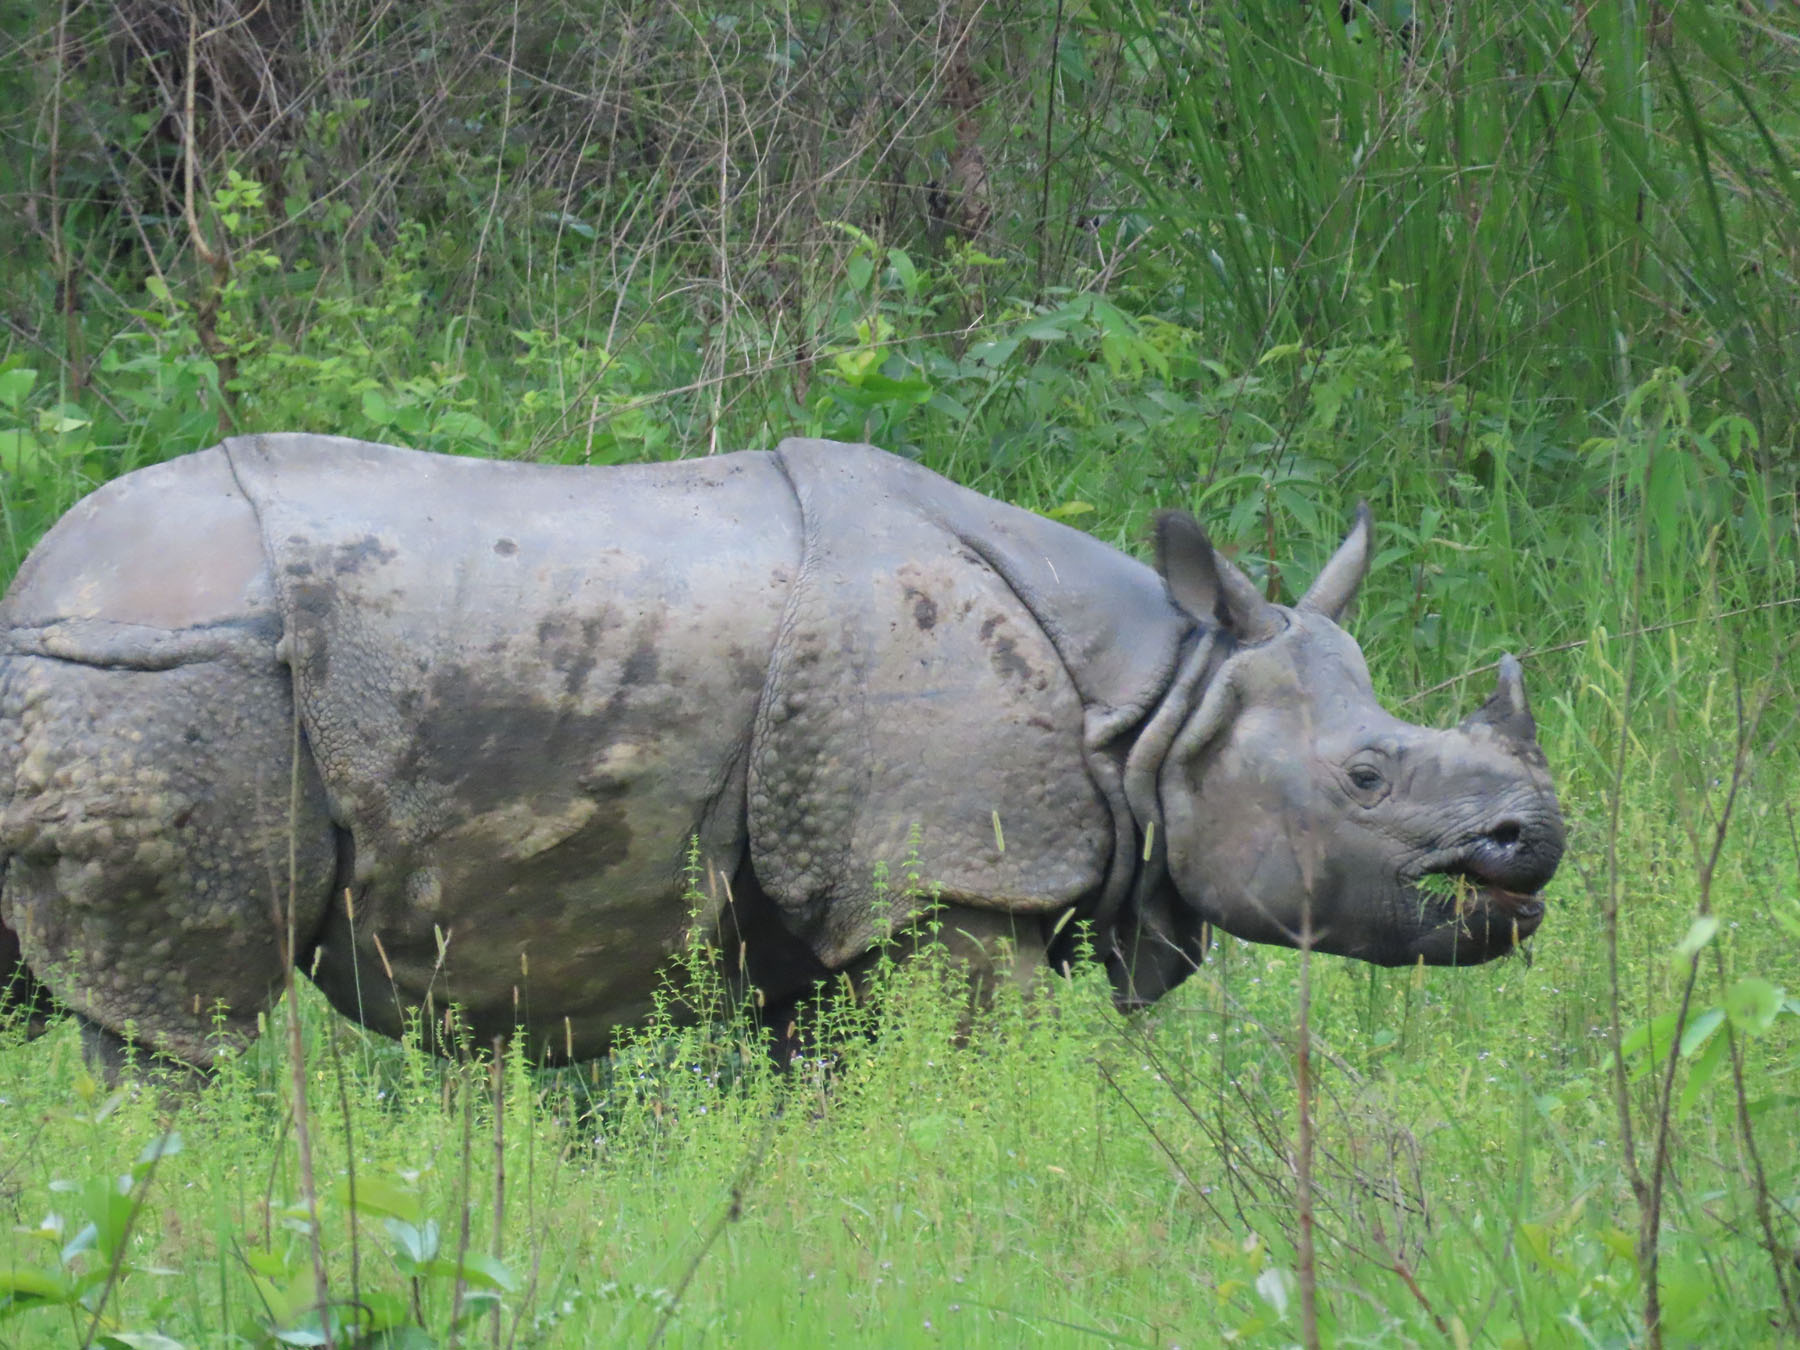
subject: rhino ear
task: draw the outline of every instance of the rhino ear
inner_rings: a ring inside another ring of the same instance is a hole
[[[1155,532],[1157,568],[1163,577],[1172,601],[1191,617],[1204,623],[1221,625],[1241,641],[1254,644],[1271,636],[1281,627],[1279,616],[1242,571],[1216,551],[1194,517],[1183,511],[1161,511],[1156,515]]]
[[[1372,516],[1366,501],[1358,504],[1354,525],[1344,542],[1321,571],[1296,608],[1321,614],[1335,622],[1339,620],[1354,597],[1369,567],[1372,537]]]
[[[1527,743],[1535,741],[1536,729],[1524,688],[1520,663],[1508,652],[1499,661],[1499,675],[1496,690],[1482,707],[1465,719],[1462,725],[1464,729],[1482,726],[1491,728],[1507,739]]]

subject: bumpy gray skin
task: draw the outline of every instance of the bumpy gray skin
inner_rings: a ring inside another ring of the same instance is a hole
[[[541,1049],[591,1056],[642,1015],[696,924],[773,1003],[797,997],[921,917],[876,887],[877,864],[905,858],[911,831],[970,950],[1005,932],[1054,965],[1067,957],[1084,918],[1124,1003],[1154,998],[1195,968],[1209,923],[1246,937],[1384,962],[1479,963],[1536,929],[1563,829],[1514,663],[1485,709],[1449,733],[1400,723],[1376,705],[1358,648],[1336,623],[1368,564],[1367,514],[1299,606],[1268,605],[1184,515],[1159,522],[1159,574],[1079,532],[983,497],[873,448],[812,441],[704,460],[593,470],[445,458],[330,437],[244,437],[113,482],[74,508],[29,557],[0,611],[0,935],[107,1046],[128,1038],[199,1065],[252,1035],[290,950],[343,1012],[393,1034],[413,1007],[457,1003],[482,1037],[525,1025]],[[1473,879],[1461,901],[1417,889],[1435,871]],[[683,900],[690,842],[697,839],[701,903]]]

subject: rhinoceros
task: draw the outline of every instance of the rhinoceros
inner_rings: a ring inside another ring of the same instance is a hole
[[[1370,561],[1367,509],[1297,605],[1273,604],[1180,512],[1158,518],[1155,570],[1077,530],[983,496],[873,447],[790,438],[775,450],[609,469],[477,461],[316,435],[251,435],[123,476],[75,506],[31,553],[0,608],[0,932],[104,1048],[135,1041],[201,1067],[250,1035],[292,958],[345,1014],[391,1034],[429,997],[458,1005],[477,1035],[527,1028],[543,1051],[590,1057],[646,1012],[696,923],[768,1004],[795,999],[923,921],[1057,965],[1091,948],[1125,1004],[1156,998],[1197,966],[1212,926],[1239,937],[1384,963],[1475,964],[1508,951],[1538,927],[1564,829],[1515,660],[1503,660],[1493,697],[1453,731],[1408,725],[1379,707],[1359,647],[1338,624]],[[916,894],[879,880],[915,846],[934,887]]]

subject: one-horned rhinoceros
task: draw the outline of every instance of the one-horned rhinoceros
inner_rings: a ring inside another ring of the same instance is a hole
[[[772,1004],[795,997],[921,919],[918,902],[878,888],[879,863],[904,859],[913,835],[947,912],[940,931],[1015,935],[1021,951],[1061,963],[1086,933],[1125,1003],[1160,996],[1202,957],[1208,929],[1385,963],[1481,963],[1533,932],[1564,843],[1561,820],[1514,661],[1483,708],[1449,732],[1405,724],[1377,705],[1359,648],[1337,624],[1369,562],[1367,511],[1297,606],[1270,604],[1184,514],[1159,518],[1157,571],[1065,525],[986,498],[871,447],[792,439],[773,451],[604,470],[476,461],[312,435],[247,436],[116,480],[77,505],[32,553],[0,607],[0,915],[32,969],[105,1045],[126,1035],[198,1065],[251,1031],[280,979],[289,924],[296,961],[345,1013],[390,1033],[430,994],[488,1036],[525,1020],[542,1049],[590,1056],[642,1014],[696,919]],[[711,898],[695,915],[684,881],[694,840]]]

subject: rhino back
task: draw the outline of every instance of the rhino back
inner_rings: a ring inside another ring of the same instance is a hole
[[[744,750],[799,551],[796,506],[779,469],[762,453],[604,471],[455,459],[318,436],[267,436],[226,443],[238,477],[256,508],[281,597],[297,700],[335,818],[354,837],[353,913],[339,913],[326,933],[319,980],[340,1005],[350,1006],[352,960],[364,982],[384,959],[404,1000],[456,999],[479,1028],[510,1029],[515,986],[539,990],[539,1023],[570,1017],[578,1055],[648,1008],[658,958],[676,948],[689,916],[680,896],[687,845],[698,834],[705,861],[729,876],[744,845]],[[365,992],[360,1015],[386,1021]]]

